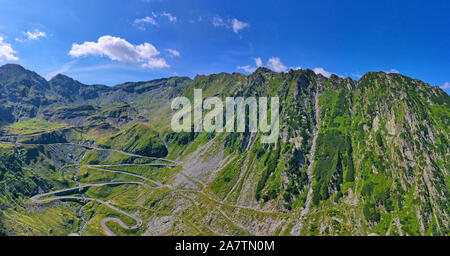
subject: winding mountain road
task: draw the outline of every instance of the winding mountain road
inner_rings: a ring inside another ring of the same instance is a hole
[[[57,200],[61,198],[64,198],[64,196],[59,197],[55,198],[43,199],[39,199],[39,198],[53,195],[71,191],[78,190],[80,191],[85,188],[93,187],[97,187],[111,185],[119,185],[130,184],[139,185],[150,188],[154,188],[146,184],[141,182],[125,181],[123,182],[107,182],[103,183],[91,184],[83,185],[71,188],[58,190],[50,192],[39,194],[34,196],[30,198],[33,202],[38,203],[42,203]]]
[[[113,206],[107,202],[97,199],[83,196],[60,196],[51,198],[41,199],[40,198],[62,193],[73,191],[77,190],[80,191],[85,188],[94,187],[106,186],[111,185],[119,185],[130,184],[143,186],[149,188],[160,188],[165,185],[163,185],[160,183],[152,180],[132,173],[111,170],[107,170],[96,168],[99,170],[122,173],[128,174],[137,177],[142,178],[147,181],[149,181],[157,185],[157,187],[152,187],[145,183],[141,182],[126,181],[122,182],[109,182],[83,185],[71,188],[58,190],[41,194],[35,195],[30,199],[35,203],[40,204],[53,201],[60,200],[77,200],[85,202],[88,201],[94,201],[106,206],[113,210],[133,219],[136,221],[136,225],[132,226],[129,226],[123,223],[120,219],[111,217],[103,219],[101,223],[107,235],[112,236],[116,235],[112,231],[107,228],[106,224],[109,220],[117,223],[124,228],[130,230],[139,228],[142,224],[142,220],[137,217],[119,209]]]
[[[113,206],[107,202],[98,199],[86,197],[68,196],[62,196],[60,197],[53,198],[47,199],[41,199],[43,200],[34,199],[35,204],[36,203],[41,203],[53,201],[58,200],[79,200],[84,202],[87,201],[94,201],[106,206],[122,214],[135,220],[136,224],[133,226],[129,226],[127,225],[121,220],[119,218],[111,217],[106,218],[101,221],[101,224],[108,236],[115,236],[115,235],[106,225],[107,222],[112,221],[117,223],[122,227],[129,230],[136,229],[142,226],[142,220],[139,218],[126,212],[121,210],[114,206]],[[121,183],[124,184],[126,183]],[[133,183],[128,183],[131,184]]]
[[[143,158],[148,158],[152,160],[169,162],[171,164],[113,164],[91,165],[84,165],[86,167],[100,171],[118,173],[133,176],[140,179],[154,184],[156,186],[151,186],[145,183],[132,181],[114,182],[108,182],[92,184],[81,185],[77,177],[81,168],[77,172],[74,178],[78,185],[77,187],[58,190],[40,194],[31,197],[32,202],[39,204],[59,200],[76,200],[85,202],[88,201],[93,201],[106,206],[113,210],[133,219],[136,221],[136,225],[132,226],[127,226],[121,219],[114,217],[109,217],[102,220],[101,224],[105,232],[109,236],[116,236],[106,225],[107,222],[115,222],[125,229],[130,230],[137,229],[142,226],[142,220],[138,217],[128,213],[114,206],[107,202],[94,198],[86,197],[83,192],[81,196],[58,196],[51,198],[40,199],[40,198],[78,190],[81,191],[86,188],[93,187],[122,185],[129,184],[143,186],[143,187],[156,189],[166,187],[170,187],[159,182],[145,177],[135,173],[126,171],[106,169],[107,167],[126,166],[150,166],[167,167],[171,168],[176,167],[180,163],[168,159],[148,157],[113,149],[102,149],[71,143],[60,143],[63,144],[72,144],[85,147],[90,150],[94,149],[101,150],[109,150],[132,156]]]
[[[101,225],[106,235],[111,236],[115,236],[114,232],[107,227],[107,222],[115,222],[123,228],[128,230],[132,230],[140,228],[144,222],[140,218],[124,211],[114,206],[107,202],[94,198],[86,197],[82,190],[90,187],[113,186],[124,185],[128,184],[141,186],[152,189],[168,188],[178,192],[188,191],[198,193],[218,204],[217,211],[235,226],[247,232],[252,233],[247,228],[232,221],[230,218],[220,207],[225,205],[231,207],[239,208],[258,212],[272,214],[278,212],[266,211],[250,207],[228,204],[224,200],[216,199],[204,191],[204,187],[200,190],[184,190],[175,189],[171,185],[163,184],[159,182],[129,171],[123,170],[112,170],[111,168],[123,166],[149,166],[173,168],[180,165],[180,162],[162,158],[149,157],[121,151],[119,150],[93,147],[74,143],[57,143],[60,144],[67,144],[81,146],[88,150],[84,156],[91,150],[102,150],[118,152],[127,155],[142,158],[146,158],[152,160],[166,162],[164,163],[136,164],[100,164],[96,165],[92,164],[85,165],[81,165],[74,177],[75,182],[77,182],[78,186],[70,188],[57,190],[36,195],[31,197],[32,203],[40,204],[60,200],[74,200],[83,202],[92,201],[106,206],[111,209],[132,219],[137,223],[132,226],[125,224],[121,219],[114,217],[107,217],[101,220]],[[78,177],[81,167],[86,167],[97,171],[110,172],[133,176],[148,183],[133,181],[107,182],[81,185]],[[64,195],[58,196],[58,194],[73,192],[79,190],[80,196],[76,196]],[[151,182],[152,185],[146,184]],[[80,231],[81,234],[84,227]]]
[[[101,166],[89,165],[87,167],[97,170],[108,172],[119,173],[136,177],[142,180],[144,180],[153,183],[159,188],[168,186],[154,180],[149,179],[143,176],[136,174],[132,172],[127,171],[113,170],[102,168],[98,168]],[[103,166],[106,167],[108,166]],[[138,164],[137,166],[139,166]]]

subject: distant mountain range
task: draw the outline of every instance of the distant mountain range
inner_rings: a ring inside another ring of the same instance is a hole
[[[327,78],[310,70],[292,70],[287,73],[277,73],[265,68],[259,68],[250,75],[224,73],[194,77],[175,77],[144,82],[131,82],[110,87],[103,85],[85,85],[60,73],[49,81],[18,65],[8,64],[0,67],[0,235],[64,235],[75,233],[86,235],[215,235],[450,235],[450,152],[449,145],[450,123],[450,96],[440,88],[406,76],[381,72],[369,72],[358,81],[333,75]],[[203,96],[270,96],[280,98],[280,138],[276,144],[260,144],[261,133],[175,133],[170,128],[171,100],[179,95],[192,98],[194,88],[203,89]],[[74,198],[42,202],[31,197],[59,189],[65,191],[51,196],[69,195]],[[78,200],[74,197],[90,198],[106,201],[132,216],[128,216],[94,200]],[[80,185],[89,185],[83,189],[69,190]],[[115,217],[129,225],[126,230]],[[120,185],[111,185],[110,182],[126,182]],[[89,184],[104,184],[91,188]]]

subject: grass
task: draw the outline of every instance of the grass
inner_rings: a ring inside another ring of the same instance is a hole
[[[7,143],[1,143],[0,141],[0,149],[13,149],[14,147],[14,145]]]
[[[12,135],[19,135],[35,133],[42,132],[46,132],[63,128],[65,128],[69,127],[67,124],[55,122],[49,122],[45,120],[41,119],[30,119],[18,122],[17,122],[8,126],[4,127],[3,130]]]
[[[221,198],[223,199],[236,183],[239,176],[244,159],[245,158],[241,156],[239,156],[234,159],[218,173],[216,177],[213,182],[209,185],[209,189]]]
[[[62,236],[77,232],[79,223],[76,213],[70,205],[50,204],[41,208],[39,211],[27,212],[19,212],[11,210],[11,209],[4,211],[4,215],[7,221],[5,227],[7,231],[19,236],[24,236],[37,235],[35,236],[51,235]]]
[[[154,180],[161,182],[167,182],[177,174],[181,169],[181,167],[169,168],[149,166],[110,166],[105,168],[112,170],[128,171],[145,177]]]
[[[106,150],[100,149],[96,149],[88,152],[82,162],[83,165],[110,164],[114,164],[137,163],[149,163],[154,161],[144,157],[143,158],[132,156],[119,152],[109,150],[105,149]]]
[[[104,138],[98,142],[99,146],[110,148],[120,149],[127,152],[130,152],[142,155],[156,157],[162,157],[166,156],[168,152],[164,144],[159,137],[159,134],[152,129],[149,125],[142,123],[137,123],[131,127],[109,137]]]

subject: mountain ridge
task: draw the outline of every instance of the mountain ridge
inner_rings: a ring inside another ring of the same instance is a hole
[[[22,66],[18,64],[5,64],[0,66],[0,70],[6,70],[8,74],[12,70],[16,71],[20,71],[38,76],[49,83],[56,79],[61,80],[63,79],[79,85],[88,86],[98,86],[110,88],[119,87],[129,84],[140,84],[172,79],[179,78],[194,81],[198,77],[207,77],[217,75],[225,74],[229,75],[238,74],[246,76],[250,76],[255,74],[267,72],[278,73],[269,69],[265,67],[259,67],[253,72],[247,75],[237,72],[230,73],[224,72],[214,74],[202,75],[198,74],[192,79],[186,76],[176,76],[164,78],[158,78],[150,80],[133,82],[131,81],[116,84],[112,85],[94,84],[88,84],[82,83],[75,79],[69,76],[62,73],[57,74],[48,80],[42,77],[37,73],[33,71],[26,69]],[[382,73],[387,74],[395,74],[410,78],[411,77],[398,73],[392,73],[381,71],[368,71],[357,80],[350,77],[341,77],[335,74],[331,74],[330,77],[338,77],[344,79],[350,79],[354,81],[358,81],[362,79],[366,75]],[[431,87],[436,87],[445,92],[437,85],[432,85],[429,83],[423,82]],[[306,70],[307,72],[311,72],[317,75],[324,75],[314,73],[314,71],[310,69],[298,69],[301,70]],[[296,72],[297,70],[291,69],[287,72],[279,72],[286,74],[292,72]],[[417,79],[413,79],[416,80],[421,81],[423,80]]]

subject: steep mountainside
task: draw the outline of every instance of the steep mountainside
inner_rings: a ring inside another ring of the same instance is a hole
[[[42,105],[49,105],[56,95],[50,91],[50,87],[47,81],[36,73],[26,70],[21,66],[10,64],[0,67],[0,96],[2,117],[0,121],[5,122],[11,122],[16,120],[19,118],[27,118],[36,116],[39,109]]]
[[[77,233],[87,235],[123,234],[136,235],[187,235],[210,234],[245,235],[390,235],[448,235],[450,217],[450,151],[449,147],[450,97],[441,89],[402,75],[379,72],[367,73],[358,81],[333,75],[329,79],[308,69],[277,73],[262,67],[249,75],[224,73],[190,78],[177,77],[146,82],[127,83],[111,87],[99,85],[84,85],[64,75],[58,75],[48,82],[34,73],[15,65],[0,66],[0,107],[2,127],[0,134],[0,183],[0,207],[0,232],[7,234],[34,234],[41,235]],[[203,97],[259,96],[280,97],[280,136],[276,144],[261,144],[261,133],[214,133],[174,132],[170,129],[171,101],[176,96],[193,97],[194,89],[203,89]],[[134,216],[121,214],[95,201],[59,200],[41,203],[29,197],[46,192],[73,188],[82,185],[89,186],[84,189],[64,192],[74,197],[92,198],[109,202]],[[113,220],[108,223],[109,232],[105,228],[105,218],[118,217],[131,227],[140,219],[143,224],[126,230]],[[88,187],[100,183],[106,183],[101,187]],[[123,182],[118,187],[109,182]]]

